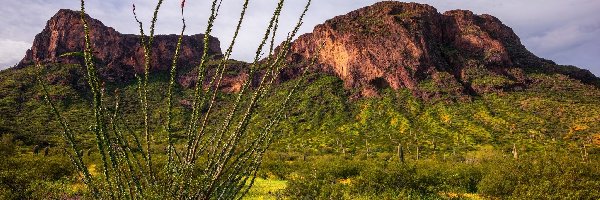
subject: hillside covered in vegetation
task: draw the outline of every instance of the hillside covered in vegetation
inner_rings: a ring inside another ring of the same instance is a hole
[[[300,80],[299,88],[279,125],[275,129],[276,138],[263,160],[256,185],[247,198],[331,199],[599,199],[600,191],[600,80],[588,71],[570,66],[562,66],[536,56],[525,49],[514,32],[493,16],[476,15],[468,11],[452,11],[441,14],[428,5],[382,2],[327,21],[294,42],[278,82],[257,108],[257,115],[250,120],[248,132],[259,132],[283,102],[288,91]],[[77,134],[76,139],[82,146],[84,159],[99,164],[92,129],[91,94],[87,85],[85,69],[78,58],[59,57],[65,53],[80,51],[81,46],[64,44],[61,40],[46,41],[41,33],[21,65],[0,72],[0,194],[0,199],[59,198],[89,197],[89,192],[64,152],[66,147],[59,122],[44,98],[41,84],[48,84],[49,96]],[[136,52],[123,47],[118,57],[101,51],[97,57],[107,96],[106,105],[112,105],[119,99],[120,109],[105,108],[122,116],[121,126],[133,135],[141,134],[142,130],[138,84],[131,73],[123,70],[138,68],[139,62],[126,63]],[[185,121],[191,114],[194,57],[200,50],[190,47],[183,67],[178,72],[174,95],[174,138],[185,138]],[[213,122],[226,117],[242,82],[261,73],[248,74],[247,63],[229,60],[223,87],[219,90]],[[150,129],[163,134],[167,100],[165,90],[169,83],[168,68],[154,68],[149,81]],[[44,31],[50,33],[52,28],[75,34],[59,24],[73,25],[66,18],[72,11],[61,10]],[[216,68],[222,55],[216,38],[212,39],[210,69]],[[166,153],[167,137],[155,139],[159,145],[153,151]],[[173,47],[158,46],[158,56],[168,58]],[[65,36],[64,40],[76,44],[82,37]],[[310,73],[302,80],[300,71],[308,66]],[[317,57],[317,65],[311,66],[306,63],[312,57]],[[92,175],[99,173],[96,165],[88,166]],[[216,130],[220,124],[209,123],[208,130]],[[116,36],[110,40],[119,40],[117,31],[105,29]],[[189,45],[198,41],[189,35]],[[99,21],[94,25],[99,29],[104,26]],[[106,46],[105,51],[113,50],[118,47]],[[170,39],[165,36],[163,43],[168,44]]]

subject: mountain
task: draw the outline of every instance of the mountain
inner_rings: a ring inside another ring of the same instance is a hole
[[[555,139],[563,133],[582,131],[590,137],[600,131],[599,120],[599,79],[588,71],[570,66],[562,66],[536,56],[526,49],[513,30],[491,15],[476,15],[469,11],[457,10],[441,14],[433,7],[424,4],[384,1],[329,20],[293,41],[287,60],[289,67],[282,70],[279,84],[274,91],[284,90],[296,81],[307,60],[314,56],[319,46],[323,43],[316,66],[312,66],[308,84],[302,86],[303,94],[296,100],[299,105],[283,123],[285,132],[340,132],[373,133],[395,131],[402,123],[403,131],[415,129],[445,135],[457,134],[477,130],[473,140],[483,144],[512,137],[513,130],[506,127],[520,125],[523,135],[534,129]],[[36,37],[33,45],[18,66],[0,72],[0,112],[4,118],[0,122],[0,133],[11,133],[30,144],[49,141],[45,135],[52,135],[58,128],[57,124],[50,126],[41,126],[54,121],[45,108],[37,77],[49,84],[51,98],[62,104],[64,111],[83,114],[89,98],[82,61],[76,57],[60,57],[65,53],[82,51],[83,34],[79,11],[60,10]],[[94,56],[107,89],[119,88],[125,94],[122,101],[130,103],[128,114],[136,113],[136,86],[133,75],[142,71],[143,51],[139,44],[139,36],[120,33],[87,15],[90,26]],[[178,71],[175,97],[183,117],[187,116],[190,103],[190,89],[195,83],[198,74],[195,66],[200,58],[203,35],[184,36]],[[150,94],[154,103],[164,102],[164,90],[177,35],[158,35],[154,40],[150,86],[156,90]],[[221,86],[223,106],[229,105],[228,93],[236,93],[248,77],[248,63],[231,60]],[[214,60],[208,61],[208,71],[204,86],[215,72],[214,67],[222,56],[218,39],[210,36],[209,53]],[[280,102],[274,93],[266,101],[265,109]],[[447,123],[451,115],[463,122],[459,125]],[[41,63],[42,68],[34,67],[32,63]]]
[[[329,20],[315,27],[312,33],[303,34],[293,42],[288,60],[292,67],[283,71],[283,79],[290,79],[298,76],[303,63],[314,55],[318,46],[324,44],[314,71],[336,76],[344,81],[344,88],[357,90],[353,97],[367,97],[378,96],[380,90],[389,87],[395,90],[406,87],[416,96],[426,99],[469,99],[482,93],[521,90],[533,81],[527,74],[533,72],[552,74],[562,74],[584,83],[600,86],[600,80],[589,71],[571,66],[562,66],[536,56],[530,52],[522,45],[518,36],[498,19],[489,15],[476,15],[469,11],[457,10],[440,13],[432,6],[421,4],[384,1]],[[132,80],[135,72],[143,72],[143,52],[137,35],[123,34],[86,15],[89,22],[94,53],[102,77],[110,82]],[[81,58],[60,56],[66,53],[82,51],[84,38],[79,12],[63,9],[50,19],[42,32],[37,35],[31,48],[16,68],[23,68],[36,63],[46,63],[82,64]],[[165,72],[169,70],[178,35],[157,35],[150,67],[152,72]],[[184,36],[180,60],[180,71],[189,71],[200,62],[203,34]],[[244,69],[248,64],[238,62],[233,67],[237,75],[226,77],[227,91],[234,91],[247,76]],[[221,53],[219,39],[210,36],[209,55],[220,59]],[[179,75],[178,82],[187,88],[194,84],[196,72]]]
[[[143,72],[144,62],[144,51],[140,44],[140,36],[120,33],[114,29],[106,26],[98,20],[86,15],[90,30],[90,36],[97,64],[100,65],[100,75],[107,80],[124,81],[133,79],[134,72]],[[50,63],[81,64],[83,59],[71,57],[61,57],[64,53],[77,52],[82,52],[84,43],[84,36],[81,19],[80,12],[66,9],[61,9],[49,20],[42,32],[36,35],[31,49],[27,51],[25,56],[15,68],[23,68],[35,63],[46,64]],[[150,69],[153,73],[159,71],[166,72],[171,68],[171,62],[179,35],[156,35],[154,41]],[[188,68],[197,65],[201,59],[204,34],[198,34],[183,37],[179,65]],[[209,55],[217,57],[221,55],[220,41],[212,35],[209,40]]]
[[[301,81],[279,125],[272,128],[277,137],[265,155],[258,176],[268,180],[257,180],[258,188],[276,198],[305,199],[464,199],[600,199],[600,193],[600,104],[600,80],[588,71],[571,66],[563,66],[536,56],[526,49],[512,30],[495,17],[459,10],[440,13],[429,5],[385,1],[328,20],[293,42],[287,60],[289,67],[282,69],[279,82],[265,94],[248,124],[248,133],[261,132],[281,107],[291,88]],[[95,164],[88,167],[97,175],[101,166],[91,124],[94,117],[90,109],[91,95],[86,82],[85,68],[77,57],[59,57],[65,53],[82,51],[83,38],[78,11],[60,10],[48,23],[18,66],[0,72],[0,199],[86,199],[87,192],[78,174],[64,153],[65,143],[58,120],[45,100],[40,82],[47,83],[48,94],[73,131],[86,160]],[[108,112],[118,117],[113,126],[124,130],[131,143],[141,145],[135,136],[143,132],[138,86],[132,75],[141,70],[142,54],[138,36],[121,34],[86,15],[91,26],[94,55],[103,79],[106,96],[102,99]],[[158,143],[151,149],[159,154],[166,152],[165,122],[170,62],[177,35],[156,36],[148,86],[149,128]],[[202,35],[185,36],[182,55],[173,94],[173,136],[179,146],[186,133],[197,72],[196,65],[202,52]],[[250,77],[259,77],[262,72],[249,76],[247,63],[230,60],[206,132],[216,130],[235,103],[241,84]],[[222,57],[218,39],[211,36],[210,55],[215,59],[209,60],[207,79],[214,75],[214,67]],[[318,62],[303,79],[298,79],[308,60],[316,56]],[[270,191],[271,186],[286,188],[283,192]],[[113,106],[118,98],[119,110]],[[167,159],[159,155],[155,159]]]
[[[394,89],[408,88],[416,95],[428,99],[432,97],[448,94],[457,98],[489,92],[520,90],[533,80],[527,76],[527,72],[538,71],[550,74],[554,73],[565,74],[571,78],[587,83],[599,85],[600,80],[587,70],[558,65],[551,61],[540,58],[528,51],[511,28],[503,24],[499,19],[487,14],[477,15],[470,11],[456,10],[440,13],[432,6],[421,4],[384,1],[329,20],[315,27],[313,32],[301,36],[292,44],[292,54],[288,59],[293,63],[300,63],[314,56],[317,46],[324,45],[317,58],[319,62],[318,70],[340,77],[344,82],[345,88],[360,88],[362,96],[376,96],[378,90],[388,86]]]
[[[289,83],[296,81],[307,60],[314,56],[319,46],[323,44],[316,66],[311,66],[310,81],[305,87],[304,102],[294,112],[297,116],[289,118],[290,132],[307,131],[304,127],[322,127],[316,130],[330,130],[347,123],[355,123],[361,112],[361,105],[367,102],[389,106],[400,113],[394,119],[398,124],[399,116],[404,116],[404,123],[421,119],[417,117],[441,102],[444,107],[482,105],[501,102],[521,102],[513,109],[503,108],[507,116],[501,116],[495,109],[505,104],[489,105],[469,111],[459,110],[454,114],[470,116],[462,120],[477,122],[472,111],[483,109],[490,115],[498,114],[504,125],[526,123],[530,129],[542,128],[546,133],[562,132],[576,125],[587,124],[587,133],[592,134],[600,127],[587,123],[598,119],[594,109],[581,113],[581,107],[597,107],[600,80],[588,71],[570,66],[562,66],[536,56],[526,49],[512,29],[491,15],[476,15],[469,11],[457,10],[441,14],[433,7],[424,4],[384,1],[331,19],[315,27],[312,33],[303,34],[293,42],[287,60],[289,67],[282,70],[278,90],[286,88]],[[0,111],[5,120],[0,121],[0,132],[29,135],[20,138],[34,144],[39,133],[56,131],[50,126],[33,127],[27,122],[39,120],[49,123],[52,118],[43,109],[38,77],[50,84],[51,96],[64,104],[66,110],[75,105],[77,113],[89,98],[81,58],[60,56],[65,53],[82,51],[84,39],[79,12],[63,9],[50,19],[42,32],[37,35],[32,46],[18,66],[0,72]],[[89,22],[94,55],[101,75],[109,88],[120,88],[132,96],[126,98],[135,104],[136,86],[133,75],[142,71],[143,51],[139,43],[140,36],[123,34],[86,15]],[[203,35],[184,36],[177,77],[178,88],[175,99],[185,108],[190,104],[189,90],[195,83],[198,73],[194,66],[199,63]],[[151,86],[157,90],[152,99],[157,102],[165,101],[162,93],[177,39],[177,35],[157,35],[154,42],[151,66]],[[248,77],[248,63],[230,60],[220,90],[226,93],[236,93]],[[546,103],[547,114],[573,109],[571,113],[559,116],[548,116],[537,121],[562,124],[558,127],[528,122],[529,118],[540,114],[539,107]],[[222,57],[218,38],[210,37],[209,54],[215,60]],[[215,72],[214,67],[219,61],[210,59],[204,86],[208,88],[207,81]],[[389,116],[381,116],[379,127],[385,127]],[[401,99],[417,102],[419,106],[396,102]],[[377,132],[388,130],[384,128],[358,131]],[[493,131],[504,133],[508,129],[495,127]],[[538,102],[537,107],[529,107],[529,101]],[[466,128],[465,124],[445,130]],[[33,63],[42,63],[42,68],[34,67]],[[565,108],[564,102],[571,102],[570,108]],[[321,91],[309,89],[317,85]],[[397,99],[393,101],[381,100],[387,98]],[[429,130],[433,127],[419,127]]]

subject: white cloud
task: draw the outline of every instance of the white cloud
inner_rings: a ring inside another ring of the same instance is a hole
[[[593,42],[598,35],[600,35],[600,26],[593,29],[587,28],[585,27],[594,27],[591,25],[584,25],[568,24],[564,26],[560,26],[546,32],[542,33],[542,35],[532,37],[527,39],[529,44],[535,49],[540,52],[544,54],[553,53],[559,51],[563,51],[566,49],[570,49],[586,43]]]
[[[14,41],[6,39],[0,39],[0,69],[4,69],[12,66],[20,61],[25,54],[26,50],[32,45],[30,43],[22,41]]]

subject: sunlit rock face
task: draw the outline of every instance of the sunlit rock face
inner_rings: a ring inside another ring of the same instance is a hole
[[[122,34],[110,27],[106,26],[101,22],[86,15],[90,30],[91,43],[94,50],[93,55],[99,67],[100,75],[110,81],[130,80],[134,76],[134,72],[143,72],[144,66],[144,51],[140,44],[140,35]],[[33,44],[16,68],[21,68],[37,63],[63,63],[82,64],[82,59],[76,56],[59,57],[68,52],[82,52],[84,43],[84,32],[80,12],[62,9],[49,20],[44,30],[35,37]],[[179,35],[157,35],[154,40],[150,68],[151,72],[164,71],[169,71]],[[204,34],[190,35],[183,38],[179,62],[181,67],[190,67],[199,64],[202,55]],[[210,37],[209,55],[216,56],[221,54],[220,44],[218,38]]]
[[[477,15],[469,11],[457,10],[440,13],[432,6],[422,4],[387,1],[369,6],[329,20],[315,27],[312,33],[302,35],[293,43],[288,61],[300,67],[315,54],[319,46],[324,45],[318,55],[318,65],[315,70],[335,75],[342,79],[346,88],[359,88],[359,96],[378,96],[377,90],[386,87],[394,89],[407,88],[416,95],[426,99],[447,95],[460,99],[468,98],[479,93],[513,90],[525,87],[530,80],[525,73],[526,69],[537,68],[547,71],[560,71],[555,63],[540,58],[529,52],[521,43],[519,38],[512,29],[493,16],[487,15]],[[584,81],[598,80],[587,70],[575,69],[569,76]]]

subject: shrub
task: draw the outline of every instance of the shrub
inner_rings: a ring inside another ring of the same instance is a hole
[[[50,189],[46,187],[39,187],[39,183],[43,182],[48,183],[61,180],[68,179],[74,174],[75,170],[71,165],[64,165],[69,162],[65,157],[53,156],[47,157],[28,154],[23,154],[0,160],[0,197],[4,197],[1,199],[33,199],[41,197],[36,195],[45,191],[49,191]]]
[[[538,153],[523,157],[518,160],[513,160],[491,163],[486,167],[490,169],[483,177],[478,186],[480,193],[487,195],[504,199],[512,198],[513,199],[596,199],[600,198],[600,168],[596,163],[590,162],[584,162],[579,158],[568,154],[551,152],[545,155]]]

